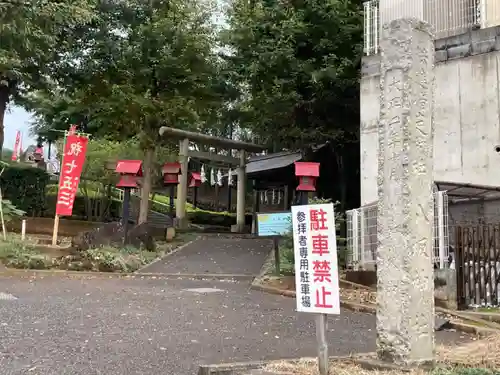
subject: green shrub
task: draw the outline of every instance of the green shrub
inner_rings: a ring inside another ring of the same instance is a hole
[[[131,247],[120,248],[108,247],[110,246],[97,249],[90,249],[84,252],[83,256],[85,261],[81,263],[84,264],[86,262],[92,264],[91,268],[96,271],[107,272],[134,272],[157,257],[155,252],[142,251]]]
[[[51,258],[42,254],[20,254],[19,256],[10,259],[5,262],[5,264],[7,267],[23,269],[48,269],[52,267],[53,263]]]
[[[20,236],[12,234],[7,237],[7,240],[0,240],[0,261],[8,267],[23,269],[44,269],[55,268],[82,271],[87,270],[91,271],[114,272],[134,272],[144,265],[149,263],[157,257],[157,253],[145,251],[129,246],[122,248],[117,248],[108,246],[97,249],[90,249],[85,251],[78,255],[70,255],[53,258],[38,251],[32,243],[20,240]]]
[[[187,214],[189,221],[194,224],[205,225],[213,225],[229,227],[232,225],[236,224],[236,218],[232,215],[217,213],[213,213],[205,211],[194,211]]]
[[[41,215],[45,207],[46,187],[49,181],[50,177],[44,170],[38,168],[34,168],[30,166],[17,166],[9,165],[0,177],[0,186],[2,190],[3,197],[8,200],[19,209],[26,212],[32,216],[37,216]]]
[[[52,262],[51,258],[37,252],[33,245],[25,241],[21,241],[20,236],[9,234],[6,240],[0,240],[0,261],[8,267],[26,269],[46,269],[52,267]]]
[[[14,206],[10,200],[2,200],[1,205],[2,203],[2,209],[3,217],[5,222],[8,222],[16,218],[18,218],[23,216],[27,213],[25,211],[18,209],[15,205]]]

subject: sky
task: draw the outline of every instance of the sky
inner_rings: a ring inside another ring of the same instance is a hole
[[[21,107],[11,106],[8,111],[5,115],[4,125],[5,129],[4,133],[5,135],[4,143],[4,147],[9,149],[13,149],[14,147],[17,129],[22,132],[22,145],[23,151],[30,145],[35,143],[35,138],[29,134],[30,127],[33,120],[31,115]]]

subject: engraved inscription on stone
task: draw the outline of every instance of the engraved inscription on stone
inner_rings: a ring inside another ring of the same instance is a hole
[[[378,169],[377,179],[379,198],[377,225],[377,271],[379,294],[377,317],[378,342],[377,347],[379,358],[403,364],[421,363],[433,359],[433,271],[430,259],[432,251],[433,202],[432,191],[433,178],[432,145],[432,95],[434,75],[433,68],[433,42],[426,26],[416,20],[394,20],[389,26],[384,26],[383,37],[380,44],[383,52],[381,56],[381,84]]]

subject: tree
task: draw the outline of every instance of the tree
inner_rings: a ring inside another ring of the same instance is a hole
[[[362,49],[362,16],[360,2],[352,0],[295,0],[289,1],[267,0],[232,0],[228,13],[228,29],[224,38],[227,45],[226,59],[232,64],[232,81],[240,87],[241,95],[238,104],[240,121],[260,137],[260,141],[272,145],[277,149],[284,147],[302,147],[308,144],[330,141],[345,142],[357,139],[359,119],[359,66]]]
[[[54,1],[32,0],[12,0],[8,1],[0,1],[0,56],[0,153],[3,147],[4,137],[4,117],[8,104],[12,101],[18,104],[24,104],[25,95],[33,90],[42,88],[57,76],[61,63],[65,62],[68,56],[66,52],[75,47],[73,34],[82,25],[91,22],[95,16],[94,9],[96,1],[92,0],[66,0]]]
[[[210,3],[194,0],[152,0],[148,2],[140,0],[131,0],[127,2],[104,3],[99,7],[99,19],[81,35],[81,50],[73,58],[76,63],[71,67],[67,67],[69,74],[67,80],[59,82],[52,92],[43,94],[50,100],[55,97],[61,99],[52,103],[62,104],[58,112],[48,106],[46,113],[39,111],[45,123],[50,122],[59,123],[72,116],[79,116],[82,120],[86,131],[98,137],[106,135],[118,141],[135,137],[144,153],[144,175],[139,223],[147,221],[148,201],[152,184],[152,169],[155,151],[159,147],[175,149],[177,145],[159,138],[158,129],[163,125],[196,130],[205,119],[213,116],[214,109],[220,101],[220,83],[217,79],[217,57],[213,51],[216,40],[211,18],[212,10]]]

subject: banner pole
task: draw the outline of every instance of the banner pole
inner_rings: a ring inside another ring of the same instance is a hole
[[[65,130],[64,141],[64,142],[62,150],[63,155],[61,159],[61,163],[59,172],[58,187],[58,193],[56,196],[56,211],[57,213],[57,198],[59,194],[60,184],[64,162],[65,155],[64,152],[67,139],[68,132],[66,131]],[[56,246],[58,237],[59,222],[60,216],[56,213],[54,219],[53,233],[52,240],[52,246]]]
[[[57,244],[58,235],[59,221],[60,216],[56,214],[54,219],[54,223],[52,241],[52,246],[56,246]]]

